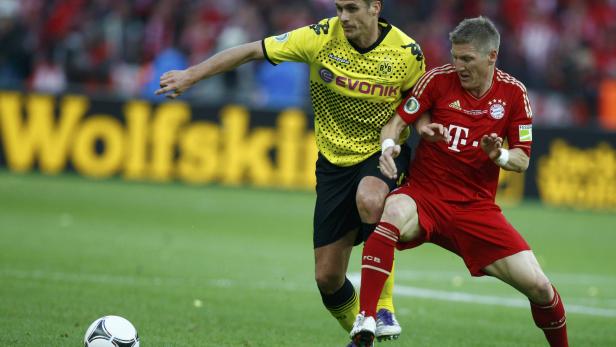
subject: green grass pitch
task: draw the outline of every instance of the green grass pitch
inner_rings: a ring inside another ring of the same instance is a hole
[[[100,316],[112,314],[124,316],[136,325],[144,346],[345,346],[349,339],[322,306],[313,279],[312,220],[314,193],[211,186],[201,187],[177,184],[130,183],[119,180],[94,181],[72,175],[46,176],[35,174],[17,175],[0,170],[0,346],[80,346],[87,325]],[[491,278],[471,279],[459,258],[430,244],[414,250],[397,253],[395,303],[404,334],[397,341],[378,344],[382,346],[546,346],[541,332],[535,328],[522,295]],[[568,309],[568,327],[572,346],[616,346],[616,215],[547,208],[529,201],[520,206],[504,208],[505,214],[530,242],[546,272],[560,290]],[[360,247],[355,249],[351,263],[351,277],[358,277]]]

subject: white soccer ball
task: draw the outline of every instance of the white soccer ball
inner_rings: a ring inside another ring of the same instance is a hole
[[[84,337],[84,347],[139,347],[139,338],[136,329],[133,324],[123,317],[115,316],[105,316],[94,321],[87,330]]]

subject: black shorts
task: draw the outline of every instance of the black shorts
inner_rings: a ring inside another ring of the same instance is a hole
[[[367,176],[374,176],[384,181],[389,186],[390,191],[397,187],[404,177],[402,173],[397,180],[389,179],[382,175],[378,167],[379,163],[380,151],[358,164],[348,167],[341,167],[330,163],[320,152],[316,164],[316,190],[317,196],[314,215],[314,228],[313,243],[315,248],[330,244],[340,239],[347,233],[362,226],[356,203],[356,192],[361,179]],[[401,153],[395,160],[399,172],[406,173],[411,156],[410,146],[403,144]],[[355,242],[357,246],[363,239],[360,234]]]

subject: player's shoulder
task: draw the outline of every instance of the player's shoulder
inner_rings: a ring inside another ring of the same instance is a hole
[[[405,45],[411,43],[417,44],[417,42],[403,31],[397,27],[381,19],[381,25],[386,25],[390,26],[388,37],[388,41],[392,44],[396,44]]]
[[[433,68],[426,72],[418,81],[413,88],[413,92],[416,96],[420,96],[427,86],[435,84],[442,85],[446,85],[457,82],[457,76],[456,71],[454,66],[450,64],[446,64],[441,66]]]
[[[324,18],[313,24],[308,25],[306,28],[306,32],[316,38],[322,38],[331,37],[335,35],[338,27],[339,27],[339,17],[331,17],[329,18]]]
[[[413,55],[417,56],[419,54],[423,57],[419,43],[396,26],[392,25],[381,19],[380,22],[381,25],[386,25],[389,27],[387,35],[385,39],[383,40],[382,45],[386,46],[389,50],[397,51],[403,54]]]
[[[525,85],[520,81],[511,75],[497,68],[496,67],[495,72],[496,81],[502,84],[506,88],[511,89],[515,91],[520,92],[525,95],[527,92]]]

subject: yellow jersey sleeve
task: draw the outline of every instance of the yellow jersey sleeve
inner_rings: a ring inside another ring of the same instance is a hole
[[[411,39],[411,43],[401,46],[410,50],[411,54],[409,58],[411,61],[415,60],[415,64],[411,64],[411,66],[407,74],[407,78],[403,81],[402,90],[404,92],[408,92],[416,83],[419,79],[425,72],[425,58],[419,46],[415,41]]]
[[[283,34],[266,38],[262,42],[264,54],[267,60],[274,65],[287,61],[310,63],[315,59],[315,57],[322,48],[330,29],[329,24],[330,19],[324,19],[319,23],[299,28]]]

